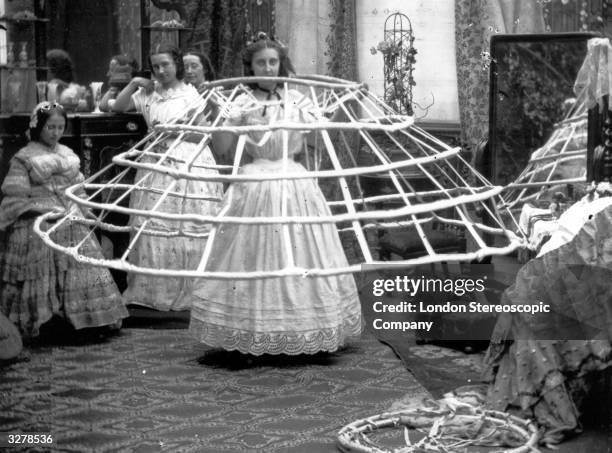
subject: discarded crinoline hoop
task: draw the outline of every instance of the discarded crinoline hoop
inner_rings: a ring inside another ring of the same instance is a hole
[[[242,278],[247,279],[294,275],[311,277],[363,271],[362,265],[378,265],[382,268],[406,267],[437,262],[481,259],[486,256],[506,254],[521,246],[521,239],[504,227],[496,208],[502,188],[493,186],[463,159],[458,148],[453,148],[413,124],[413,118],[395,113],[361,84],[324,76],[294,78],[237,78],[211,82],[202,96],[206,104],[212,100],[218,104],[220,113],[204,127],[193,124],[204,108],[191,109],[186,120],[156,125],[153,131],[131,149],[114,157],[113,163],[66,192],[77,205],[95,212],[95,219],[85,219],[75,215],[45,214],[35,222],[35,230],[47,244],[83,262],[133,272],[155,275],[231,279]],[[242,272],[207,272],[206,264],[210,247],[218,227],[224,224],[256,225],[278,224],[285,233],[295,225],[317,224],[334,223],[341,235],[350,235],[360,255],[358,263],[336,268],[302,268],[290,259],[294,254],[289,234],[283,234],[283,246],[288,259],[280,269],[254,269]],[[322,187],[331,185],[335,192],[326,199],[331,215],[287,217],[287,206],[278,217],[227,217],[222,209],[217,215],[201,215],[195,212],[171,213],[156,209],[141,210],[131,208],[125,203],[131,193],[142,191],[159,196],[159,205],[172,196],[193,199],[194,195],[177,189],[186,185],[187,180],[230,183],[226,197],[232,197],[232,183],[271,181],[283,181],[283,188],[291,179],[316,178]],[[138,267],[129,262],[129,254],[141,235],[201,237],[207,239],[207,246],[197,269],[157,269]],[[289,140],[295,139],[294,131],[312,131],[315,140],[300,138],[309,172],[240,174],[238,170],[246,147],[257,141],[264,143],[276,131],[283,133],[283,159],[288,159]],[[82,224],[102,231],[132,233],[129,247],[120,258],[106,259],[80,255],[78,244],[71,248],[54,242],[49,235],[67,222]],[[212,165],[205,167],[210,173],[194,173],[196,155],[188,162],[176,162],[171,151],[188,133],[199,138],[198,153],[209,144],[211,132],[230,131],[239,136],[232,165]],[[390,262],[376,259],[372,252],[377,246],[367,239],[370,231],[412,229],[421,242],[422,254],[413,258]],[[251,97],[246,113],[261,110],[267,106],[280,106],[279,115],[267,124],[221,125],[222,117],[235,113],[233,101],[241,94]],[[454,253],[437,253],[427,237],[432,225],[470,237],[475,245],[475,249]],[[303,97],[296,103],[287,104],[288,97],[258,102],[247,88],[248,84],[273,80],[287,89],[299,90]],[[145,187],[142,180],[129,182],[126,175],[134,168],[147,171],[143,179],[154,173],[162,173],[172,177],[172,182],[165,188],[153,189]],[[146,220],[139,227],[114,224],[105,220],[115,214],[138,216]],[[395,192],[380,194],[362,187],[364,181],[387,180]],[[373,162],[360,165],[358,153],[351,145],[354,134],[360,138],[362,153]],[[289,109],[297,109],[298,115],[309,115],[314,119],[308,123],[287,120]],[[157,219],[178,224],[176,228],[164,231],[150,226]],[[210,226],[210,232],[188,231],[179,226],[183,224]],[[339,110],[344,118],[340,121],[330,121],[329,117]],[[84,200],[74,194],[83,187],[89,195]],[[40,230],[44,220],[54,223],[47,231]],[[159,153],[158,143],[165,143],[166,150]],[[475,180],[480,185],[472,188],[467,179]],[[380,139],[386,141],[386,149],[379,143]]]
[[[490,446],[495,434],[505,431],[521,444],[503,450],[495,449],[500,453],[537,453],[539,437],[537,426],[531,421],[522,419],[507,413],[483,409],[478,407],[463,405],[458,411],[449,409],[442,411],[430,410],[426,408],[416,408],[385,413],[357,420],[341,428],[337,436],[337,447],[344,453],[381,453],[454,452],[461,451],[470,446]],[[387,429],[403,429],[405,446],[394,448],[388,448],[373,441],[369,436]],[[416,430],[425,435],[419,441],[410,439],[410,430]],[[479,435],[474,435],[469,429],[471,423],[480,424]]]

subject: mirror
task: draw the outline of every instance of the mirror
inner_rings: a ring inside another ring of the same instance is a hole
[[[586,33],[558,33],[511,35],[494,35],[491,40],[489,143],[488,158],[486,164],[489,179],[495,184],[505,186],[516,180],[528,163],[532,153],[546,143],[558,122],[564,118],[575,95],[573,91],[574,82],[587,52],[587,41],[598,34]]]

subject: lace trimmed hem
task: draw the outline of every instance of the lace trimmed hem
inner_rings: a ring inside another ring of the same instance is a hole
[[[298,332],[291,331],[270,333],[245,331],[212,324],[192,318],[189,329],[190,333],[199,341],[211,347],[219,347],[229,351],[235,350],[242,353],[255,355],[270,354],[275,355],[284,354],[288,355],[313,354],[320,352],[334,352],[343,346],[347,340],[360,337],[363,327],[363,323],[360,315],[350,319],[346,319],[342,326]]]

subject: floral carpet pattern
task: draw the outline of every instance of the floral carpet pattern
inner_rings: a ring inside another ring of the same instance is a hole
[[[52,433],[55,440],[51,448],[27,448],[20,451],[100,452],[267,452],[336,452],[335,437],[338,430],[347,423],[388,410],[399,399],[419,399],[428,395],[390,348],[367,334],[338,353],[289,358],[267,357],[248,359],[241,355],[208,348],[196,342],[183,330],[123,329],[120,333],[99,343],[39,347],[27,351],[28,357],[0,369],[0,431]]]

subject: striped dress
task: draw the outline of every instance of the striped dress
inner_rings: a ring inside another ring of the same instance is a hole
[[[0,232],[4,237],[0,244],[0,311],[16,325],[25,337],[38,336],[40,327],[55,315],[65,318],[77,329],[105,326],[118,326],[128,314],[120,294],[108,269],[86,265],[48,247],[33,231],[34,220],[39,214],[59,209],[68,209],[72,203],[64,194],[65,189],[82,181],[83,177],[79,170],[79,158],[66,146],[59,144],[52,149],[38,142],[31,142],[12,158],[9,171],[1,187],[3,198],[0,204]],[[71,224],[60,228],[52,236],[54,242],[72,246],[81,241],[89,231],[80,224]],[[83,245],[82,254],[102,258],[100,247],[96,239],[90,235]]]

